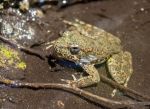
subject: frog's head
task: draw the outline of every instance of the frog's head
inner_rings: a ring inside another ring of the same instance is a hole
[[[53,50],[53,55],[55,55],[57,57],[68,60],[75,62],[79,62],[89,54],[91,53],[89,52],[93,52],[89,50],[93,50],[89,47],[91,46],[88,46],[88,41],[83,37],[76,34],[77,35],[69,34],[71,33],[67,34],[67,32],[65,32],[62,37],[58,38],[58,39],[51,42]],[[86,61],[87,61],[87,59],[83,60]]]

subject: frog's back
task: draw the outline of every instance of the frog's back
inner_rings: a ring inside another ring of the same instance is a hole
[[[110,33],[109,33],[104,30],[94,26],[92,26],[88,24],[80,24],[79,28],[72,26],[68,29],[70,30],[64,33],[66,34],[63,36],[66,36],[74,43],[78,44],[81,48],[85,50],[86,54],[85,55],[89,54],[94,55],[99,58],[104,58],[110,56],[112,54],[118,53],[120,52],[122,48],[121,46],[121,42],[119,38],[115,36]]]
[[[121,40],[117,37],[113,35],[112,34],[105,31],[99,28],[97,28],[97,35],[93,40],[95,41],[95,45],[94,46],[96,47],[92,47],[98,49],[98,54],[101,56],[106,57],[116,53],[119,53],[122,49],[121,44]],[[96,32],[95,34],[92,36],[95,36]]]
[[[73,24],[69,22],[71,26],[68,29],[68,30],[63,33],[61,38],[57,39],[55,42],[55,48],[58,53],[56,54],[62,54],[58,57],[63,57],[61,58],[72,60],[72,54],[71,54],[69,49],[66,49],[73,45],[78,45],[80,48],[80,52],[75,56],[79,59],[86,58],[89,56],[94,56],[95,58],[96,59],[101,60],[105,59],[113,54],[118,53],[121,51],[122,47],[121,48],[121,43],[120,39],[113,35],[107,32],[102,29],[96,27],[82,22],[78,22],[74,24],[73,22]]]

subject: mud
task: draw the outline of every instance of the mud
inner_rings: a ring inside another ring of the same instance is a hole
[[[77,18],[86,22],[97,26],[104,29],[109,32],[117,36],[122,40],[122,44],[124,48],[132,53],[133,57],[133,61],[134,73],[129,82],[128,87],[129,87],[139,92],[150,96],[150,80],[150,66],[149,68],[150,52],[149,50],[150,46],[149,44],[150,40],[150,4],[149,0],[104,0],[100,1],[96,1],[87,3],[79,3],[63,9],[59,10],[59,11],[53,8],[45,11],[45,16],[42,20],[43,23],[39,25],[31,23],[35,28],[38,42],[44,42],[51,41],[59,37],[59,32],[65,30],[66,28],[65,24],[62,23],[62,19],[72,20]],[[54,89],[46,90],[37,90],[16,88],[12,88],[1,85],[0,92],[0,98],[1,96],[0,105],[1,109],[83,109],[104,109],[105,107],[98,105],[92,103],[84,99],[70,93],[59,90],[52,90]],[[34,56],[23,54],[23,58],[27,64],[27,70],[23,73],[24,77],[22,79],[23,81],[34,82],[61,82],[60,78],[61,79],[72,79],[71,75],[76,73],[78,74],[82,73],[75,70],[62,65],[56,64],[56,66],[52,67],[48,64],[48,60],[44,61]],[[127,97],[122,94],[117,94],[113,99],[110,95],[113,89],[107,84],[100,82],[97,86],[93,86],[85,89],[95,94],[112,99],[116,100],[130,100],[131,98]],[[99,69],[99,73],[103,73],[106,74],[105,66]],[[37,50],[43,50],[42,46],[34,46],[33,48]],[[141,107],[133,107],[136,109],[145,109],[145,107]],[[34,41],[27,46],[34,44]],[[49,30],[51,32],[46,32]]]

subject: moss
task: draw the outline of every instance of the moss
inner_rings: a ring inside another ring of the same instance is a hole
[[[12,67],[24,70],[26,67],[26,63],[21,60],[19,56],[19,53],[13,49],[8,46],[1,44],[0,45],[0,67],[5,67],[3,68],[8,67]]]
[[[24,70],[26,67],[26,63],[22,62],[21,62],[17,64],[17,68]]]

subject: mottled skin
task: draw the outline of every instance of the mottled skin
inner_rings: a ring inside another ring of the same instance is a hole
[[[54,50],[54,52],[57,57],[72,61],[80,65],[89,75],[90,76],[83,77],[79,79],[73,81],[69,81],[69,84],[78,87],[86,87],[99,82],[100,80],[100,75],[97,70],[94,66],[96,64],[101,64],[105,62],[108,66],[108,70],[112,78],[118,83],[126,86],[129,79],[132,73],[132,58],[130,53],[126,51],[125,52],[123,51],[121,46],[121,42],[119,38],[97,27],[90,25],[78,20],[77,19],[74,23],[67,21],[63,21],[66,23],[70,25],[70,26],[67,31],[64,32],[61,37],[54,41],[50,42],[51,45],[47,48],[52,47]]]

